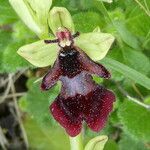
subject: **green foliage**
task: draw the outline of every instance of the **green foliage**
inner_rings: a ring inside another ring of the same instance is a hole
[[[117,143],[113,140],[108,140],[108,141],[105,146],[104,149],[105,150],[119,150]]]
[[[8,44],[10,42],[10,38],[9,37],[11,36],[11,32],[9,31],[1,30],[0,28],[0,72],[4,71],[3,70],[2,66],[3,64],[2,60],[3,56],[3,51],[4,53],[5,48]]]
[[[2,25],[6,25],[6,24],[15,22],[17,19],[17,17],[15,13],[12,9],[8,1],[9,0],[0,0],[0,27]]]
[[[149,122],[150,111],[145,108],[134,103],[130,101],[127,100],[120,106],[119,111],[119,116],[120,120],[123,125],[123,129],[135,139],[137,139],[145,141],[150,141],[150,120]]]
[[[49,150],[57,150],[59,149],[64,150],[68,150],[69,148],[69,142],[67,137],[64,133],[64,131],[60,128],[54,128],[49,126],[46,128],[42,127],[42,129],[37,122],[33,119],[27,116],[27,117],[24,122],[24,124],[27,134],[29,142],[30,148],[30,149]]]
[[[15,41],[11,43],[6,47],[4,52],[3,53],[3,68],[5,71],[6,72],[13,72],[11,71],[15,72],[17,70],[28,67],[30,64],[20,56],[17,53],[17,49],[25,42],[21,41],[23,42],[19,42]]]
[[[102,26],[104,21],[103,17],[98,14],[99,13],[88,11],[90,12],[84,12],[78,13],[74,15],[73,14],[73,19],[75,26],[76,31],[79,31],[84,33],[93,31],[97,26],[103,27]],[[86,25],[85,23],[86,21]]]
[[[55,124],[54,120],[50,114],[49,110],[49,106],[50,104],[55,98],[58,94],[59,90],[59,86],[58,85],[54,87],[54,88],[49,91],[41,91],[40,88],[40,84],[38,81],[37,83],[33,82],[37,79],[30,79],[27,84],[29,91],[28,89],[28,93],[26,97],[27,101],[27,107],[26,111],[38,122],[41,127],[46,126],[54,125]]]
[[[126,64],[131,67],[140,72],[144,74],[146,74],[150,73],[150,60],[142,53],[144,52],[138,51],[137,51],[128,47],[124,47],[124,49],[122,49],[123,56]]]
[[[34,41],[34,37],[33,33],[28,30],[22,23],[18,21],[19,22],[17,22],[11,26],[5,26],[1,29],[0,30],[0,66],[0,72],[14,72],[20,69],[28,67],[32,65],[30,64],[25,60],[17,54],[17,49],[26,43]]]
[[[137,83],[139,83],[140,84],[148,89],[150,89],[150,79],[146,76],[139,72],[138,72],[135,70],[117,61],[110,58],[105,58],[102,62],[107,66],[112,69],[116,70],[116,71],[121,73],[125,76],[131,79]]]
[[[140,45],[140,44],[137,38],[130,32],[129,31],[124,24],[125,23],[123,23],[120,21],[113,21],[113,24],[115,28],[118,33],[120,38],[128,45],[135,49],[137,49],[137,50],[141,48]]]
[[[126,135],[122,135],[122,137],[120,141],[119,142],[119,150],[126,150],[128,147],[128,150],[148,150],[148,148],[146,148],[146,144],[144,145],[141,141],[137,141],[130,137],[131,136]]]

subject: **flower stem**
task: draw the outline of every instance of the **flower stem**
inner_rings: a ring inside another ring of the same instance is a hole
[[[82,137],[82,133],[81,133],[75,137],[69,137],[70,141],[70,144],[71,150],[83,150],[83,144]]]

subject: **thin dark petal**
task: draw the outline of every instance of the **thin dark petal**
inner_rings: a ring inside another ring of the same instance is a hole
[[[80,54],[79,58],[81,62],[81,65],[82,63],[84,69],[88,71],[89,73],[98,75],[99,76],[107,79],[111,77],[111,75],[107,69],[102,65],[98,63],[95,62],[88,57],[83,51],[78,48],[76,49],[81,52],[80,53]]]
[[[51,69],[44,77],[42,81],[41,88],[43,90],[48,90],[49,89],[56,84],[57,80],[58,81],[61,74],[59,67],[59,64],[57,60],[56,61],[54,65],[52,69],[51,67]]]

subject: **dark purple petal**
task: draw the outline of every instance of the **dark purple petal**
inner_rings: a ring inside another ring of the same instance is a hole
[[[82,122],[84,120],[86,121],[88,125],[92,130],[97,132],[104,127],[106,121],[109,114],[112,109],[113,101],[114,103],[115,98],[114,94],[110,91],[103,88],[95,85],[95,87],[92,91],[88,93],[84,96],[80,94],[76,94],[76,96],[70,97],[65,98],[59,95],[55,101],[53,103],[50,108],[52,113],[54,117],[66,130],[69,135],[73,137],[79,134],[81,130]]]
[[[82,65],[84,69],[85,70],[87,71],[91,74],[95,74],[99,76],[107,79],[111,77],[111,75],[107,69],[102,65],[91,60],[83,51],[76,47],[75,47],[80,53],[79,58],[80,62]]]
[[[81,123],[81,117],[77,116],[79,117],[76,116],[75,118],[73,115],[66,115],[66,111],[65,111],[63,107],[62,109],[61,102],[60,104],[57,100],[55,101],[54,101],[50,107],[50,110],[53,115],[53,116],[55,119],[55,120],[59,122],[61,126],[65,128],[67,133],[71,136],[73,137],[74,136],[78,135],[81,131],[82,124]]]
[[[61,74],[59,67],[59,64],[57,59],[53,67],[44,77],[42,81],[41,88],[43,90],[48,90],[49,89],[56,84],[57,80],[58,81]]]
[[[90,108],[86,110],[89,110],[85,112],[84,111],[85,119],[85,120],[88,126],[89,127],[94,131],[98,132],[99,131],[103,128],[107,120],[109,114],[112,110],[113,106],[113,102],[115,101],[115,95],[110,91],[103,88],[98,88],[93,92],[93,96],[91,97],[91,101],[92,103]]]

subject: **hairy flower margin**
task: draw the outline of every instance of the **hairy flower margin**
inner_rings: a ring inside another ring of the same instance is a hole
[[[105,67],[95,62],[93,62],[104,58],[115,38],[111,34],[105,33],[101,33],[100,30],[89,33],[84,33],[78,36],[78,34],[74,34],[74,25],[70,14],[66,8],[60,7],[54,7],[46,16],[49,26],[57,38],[55,40],[53,36],[49,38],[46,36],[44,37],[48,40],[41,40],[31,44],[21,47],[18,51],[18,53],[31,63],[38,67],[42,67],[46,66],[53,65],[49,72],[44,76],[41,86],[41,90],[47,90],[54,86],[59,79],[62,83],[61,91],[59,95],[51,105],[50,110],[54,117],[65,129],[68,134],[73,137],[79,134],[81,130],[83,120],[87,123],[88,127],[97,132],[103,128],[110,112],[111,112],[113,104],[115,100],[115,96],[112,92],[97,84],[92,80],[92,74],[95,74],[103,78],[108,79],[110,78],[110,74]],[[24,13],[22,16],[23,21],[29,26],[27,22]],[[18,12],[18,7],[14,9],[19,13],[20,9]],[[34,0],[27,0],[28,2],[32,2]],[[42,11],[38,11],[39,17],[41,12]],[[44,35],[45,31],[42,32],[41,35]],[[38,16],[36,22],[39,22]],[[9,0],[13,2],[17,0]],[[40,8],[36,7],[37,10]]]

